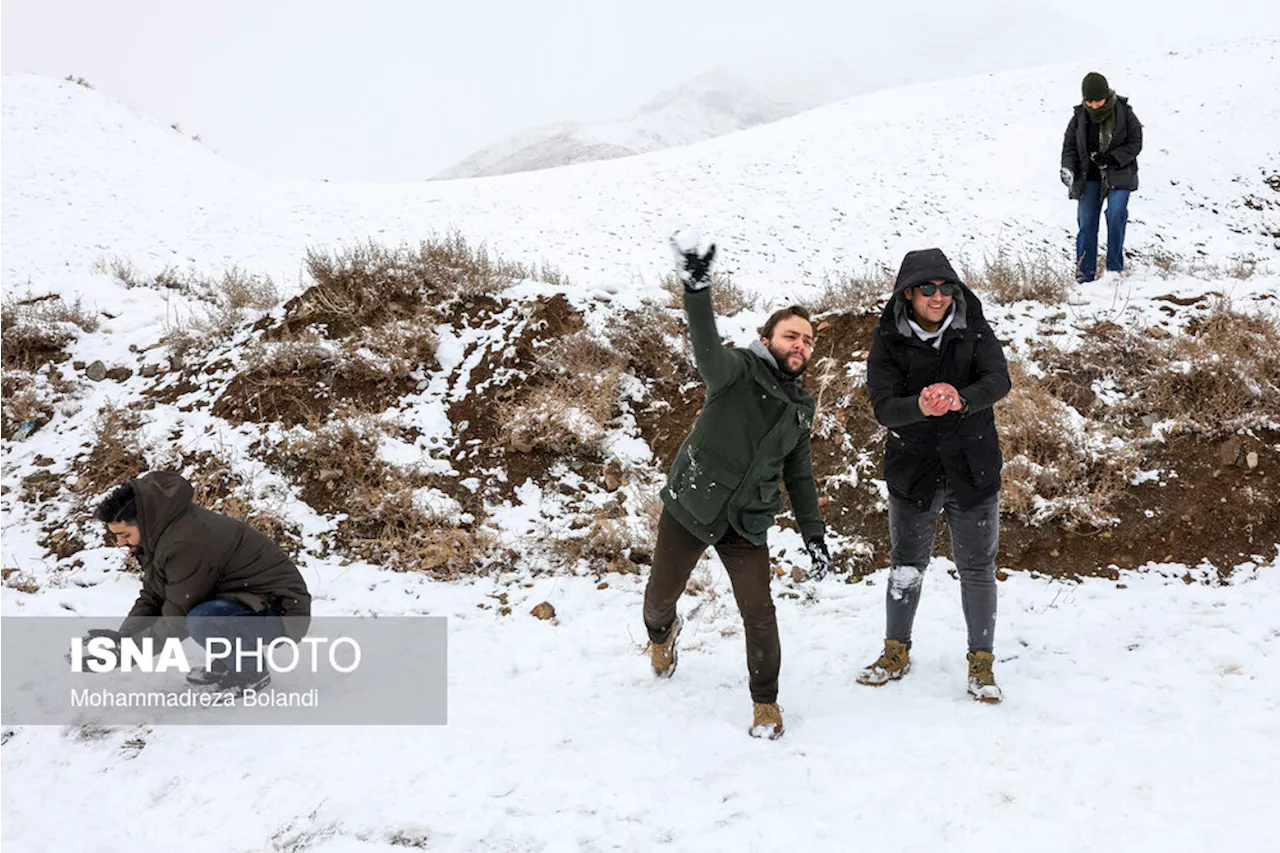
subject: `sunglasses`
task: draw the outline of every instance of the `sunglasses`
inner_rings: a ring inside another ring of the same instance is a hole
[[[955,292],[955,286],[950,283],[946,283],[939,285],[931,283],[927,283],[917,286],[921,294],[927,297],[932,297],[935,293],[940,291],[943,296],[948,297],[952,297]]]

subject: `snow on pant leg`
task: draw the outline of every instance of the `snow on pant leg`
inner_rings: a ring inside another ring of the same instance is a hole
[[[1107,247],[1106,266],[1109,271],[1122,271],[1124,267],[1123,247],[1128,216],[1126,211],[1131,190],[1113,189],[1108,194],[1106,211],[1107,235]]]
[[[692,571],[707,546],[690,533],[664,508],[660,516],[650,575],[644,594],[643,617],[651,641],[655,644],[665,642],[676,617],[678,601],[683,594]]]
[[[1091,181],[1085,183],[1082,197],[1078,201],[1078,231],[1076,249],[1076,263],[1077,281],[1091,281],[1096,277],[1097,246],[1101,207],[1101,182]]]
[[[974,506],[961,510],[949,494],[945,513],[953,545],[953,556],[961,582],[962,605],[967,627],[969,651],[993,651],[997,605],[997,592],[995,574],[995,564],[999,541],[999,492]]]
[[[772,575],[767,544],[753,545],[732,529],[717,543],[716,549],[726,569],[744,625],[750,692],[753,702],[776,703],[781,659],[780,642],[775,609],[770,590]]]
[[[886,638],[909,644],[924,577],[931,557],[936,536],[938,516],[941,510],[943,494],[939,489],[930,506],[923,509],[892,494],[889,497],[889,524],[891,544],[889,584],[886,593]]]

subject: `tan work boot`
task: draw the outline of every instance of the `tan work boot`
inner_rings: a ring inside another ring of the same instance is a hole
[[[749,731],[752,737],[774,740],[782,736],[784,732],[781,710],[777,703],[754,703],[754,711],[753,724]]]
[[[660,644],[650,642],[651,664],[656,677],[663,678],[669,678],[674,674],[678,661],[677,639],[683,624],[682,618],[678,614],[669,631],[666,641]]]
[[[993,673],[994,655],[990,652],[971,652],[967,655],[968,663],[968,692],[975,700],[985,703],[994,704],[1002,701],[1002,691],[996,684]]]
[[[909,647],[904,643],[886,638],[882,655],[872,664],[861,671],[856,679],[858,683],[871,686],[881,686],[889,681],[900,679],[910,671]]]

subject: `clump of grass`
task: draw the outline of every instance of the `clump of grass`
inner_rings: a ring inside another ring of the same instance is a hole
[[[606,423],[615,416],[624,365],[622,358],[608,347],[580,333],[539,354],[533,390],[521,401],[504,404],[499,416],[504,440],[514,449],[525,452],[541,449],[560,454],[579,453],[598,455],[603,451]]]
[[[819,314],[836,312],[841,313],[861,314],[879,310],[893,294],[896,277],[893,271],[882,268],[878,270],[869,269],[861,273],[847,273],[827,276],[824,280],[822,289],[810,306],[812,313]]]
[[[749,291],[734,283],[731,276],[721,271],[712,271],[711,292],[713,310],[717,316],[732,316],[744,311],[758,309],[760,301],[759,294]],[[685,291],[683,283],[675,273],[668,273],[661,281],[662,288],[670,295],[668,307],[680,309],[683,305],[683,295]]]
[[[976,292],[990,296],[998,304],[1008,304],[1019,301],[1034,301],[1052,305],[1064,303],[1075,280],[1073,272],[1064,268],[1045,252],[1012,257],[1002,245],[994,255],[985,255],[981,264],[973,267],[964,262],[961,272],[967,285]]]
[[[81,332],[93,332],[99,327],[96,315],[84,308],[79,298],[69,303],[56,294],[19,300],[12,297],[6,298],[0,311],[0,362],[5,370],[35,370],[46,364],[62,362],[69,358],[64,348]]]
[[[1122,442],[1107,442],[1087,436],[1079,415],[1050,393],[1044,381],[1028,373],[1020,359],[1008,361],[1013,391],[997,405],[1001,448],[1004,459],[1002,509],[1032,527],[1054,521],[1068,528],[1109,526],[1115,522],[1109,507],[1125,486],[1139,462],[1137,451]]]

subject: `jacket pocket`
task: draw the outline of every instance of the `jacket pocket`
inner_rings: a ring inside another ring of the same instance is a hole
[[[757,490],[751,494],[752,500],[744,506],[740,515],[743,532],[754,535],[762,534],[768,531],[776,521],[776,517],[782,510],[782,503],[777,478],[760,481]]]
[[[976,435],[963,438],[961,444],[964,457],[970,471],[970,476],[975,488],[982,489],[999,482],[1002,468],[1002,455],[996,429],[993,424]]]
[[[669,489],[673,497],[701,524],[710,524],[722,513],[742,479],[742,474],[734,474],[730,468],[703,449],[686,448],[684,463],[675,476]]]

